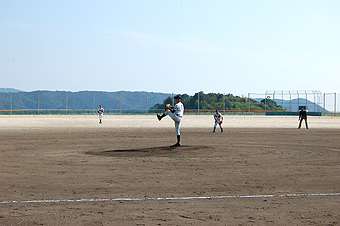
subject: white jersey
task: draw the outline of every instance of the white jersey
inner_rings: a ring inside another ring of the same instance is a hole
[[[178,117],[182,117],[183,115],[184,110],[184,106],[181,102],[177,102],[179,103],[176,103],[174,107],[175,113]]]
[[[175,127],[176,133],[179,137],[180,133],[180,123],[181,123],[184,110],[184,106],[181,102],[177,102],[179,103],[176,103],[172,110],[168,109],[164,112],[164,115],[168,115],[173,119],[175,123]]]
[[[221,113],[216,113],[214,114],[214,118],[217,122],[221,122],[223,117]]]
[[[101,115],[103,114],[104,110],[103,108],[99,108],[97,112]]]

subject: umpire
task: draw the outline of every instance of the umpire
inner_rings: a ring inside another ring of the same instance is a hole
[[[300,120],[298,128],[299,129],[301,128],[301,124],[304,119],[305,121],[306,129],[308,129],[307,118],[307,112],[302,108],[300,112],[299,113],[299,122]]]

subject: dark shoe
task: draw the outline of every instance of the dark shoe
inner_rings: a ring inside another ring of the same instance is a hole
[[[171,146],[172,147],[182,146],[180,144],[180,143],[177,142],[177,143]]]
[[[221,133],[223,133],[223,129],[221,129]]]
[[[163,117],[158,114],[157,115],[157,116],[157,117],[160,122],[162,118]]]

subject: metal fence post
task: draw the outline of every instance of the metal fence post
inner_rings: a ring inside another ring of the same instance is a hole
[[[12,115],[12,92],[10,92],[10,111],[11,113],[10,114]]]
[[[334,116],[336,116],[336,93],[334,93]]]
[[[314,98],[314,111],[316,111],[316,104],[315,101],[316,103],[315,93],[313,89],[312,91]]]
[[[172,102],[172,106],[174,106],[174,93],[172,91],[172,99],[171,97]]]
[[[290,102],[290,113],[292,111],[291,100],[291,94],[289,90]]]
[[[67,113],[67,90],[66,93],[66,102],[65,106],[66,104],[66,110],[65,108],[66,115]]]
[[[226,100],[225,93],[223,94],[224,100],[224,113],[225,115],[225,110]]]
[[[38,92],[38,116],[39,114],[39,107],[40,109],[39,104],[39,89]]]
[[[324,109],[323,111],[325,114],[329,111],[326,109],[327,105],[326,102],[327,98],[326,94],[327,96],[327,93],[323,93],[323,109]]]
[[[199,98],[199,91],[198,94],[198,116],[199,114],[199,101],[200,103]]]
[[[148,92],[146,92],[146,116],[148,113]]]
[[[299,100],[299,92],[297,91],[298,100],[297,104],[298,102],[297,110],[298,108],[298,112],[300,110],[299,107],[300,109]]]
[[[250,112],[250,93],[248,93],[248,112]]]
[[[95,108],[94,110],[95,102],[95,92],[93,91],[92,99],[93,105],[92,104],[93,108],[93,114],[95,114]]]
[[[309,109],[308,108],[308,101],[307,103],[308,99],[307,92],[305,90],[306,98],[306,109],[305,110]]]
[[[273,97],[273,112],[275,112],[275,92],[274,90]]]
[[[265,101],[265,114],[266,116],[267,106],[267,91],[266,91],[264,99]]]
[[[283,97],[284,99],[283,94],[283,90],[282,93],[282,106],[281,104],[283,110]],[[281,110],[281,112],[282,112],[282,111]]]
[[[118,114],[121,114],[122,107],[121,106],[121,98],[122,100],[121,96],[121,92],[119,93],[120,95],[120,102],[119,100],[120,104],[120,113]]]

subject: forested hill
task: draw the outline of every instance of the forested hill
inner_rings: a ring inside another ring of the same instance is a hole
[[[99,105],[103,105],[104,109],[146,109],[163,109],[165,104],[169,103],[173,104],[172,94],[166,93],[140,92],[121,91],[115,92],[91,91],[70,92],[62,91],[35,91],[33,92],[12,92],[10,93],[0,92],[0,110],[21,109],[92,109],[92,105],[96,110]],[[283,110],[282,106],[278,105],[273,101],[268,99],[265,107],[264,100],[258,101],[244,97],[236,96],[229,94],[225,95],[218,93],[212,93],[206,94],[199,92],[192,96],[186,94],[182,94],[182,101],[186,109],[200,109],[214,109],[237,110],[246,110],[250,109],[255,110]]]
[[[143,92],[135,92],[123,91],[113,92],[91,91],[70,92],[62,91],[35,91],[31,92],[11,92],[13,93],[0,92],[0,110],[21,109],[92,109],[92,106],[97,109],[99,105],[103,105],[104,109],[141,109],[150,108],[158,103],[162,103],[164,99],[172,95],[165,93]]]
[[[237,110],[248,110],[249,108],[253,110],[264,110],[265,108],[268,110],[283,110],[282,106],[278,105],[276,102],[269,99],[266,100],[266,104],[264,99],[260,101],[256,101],[253,99],[249,99],[245,97],[235,96],[231,94],[226,95],[218,93],[212,93],[204,94],[203,92],[199,92],[192,96],[186,95],[188,94],[183,94],[181,100],[185,107],[185,109],[201,109],[214,109]],[[173,102],[172,97],[167,97],[162,103],[154,105],[151,109],[160,109],[164,108],[165,104],[172,104]],[[199,105],[197,104],[199,100]]]

